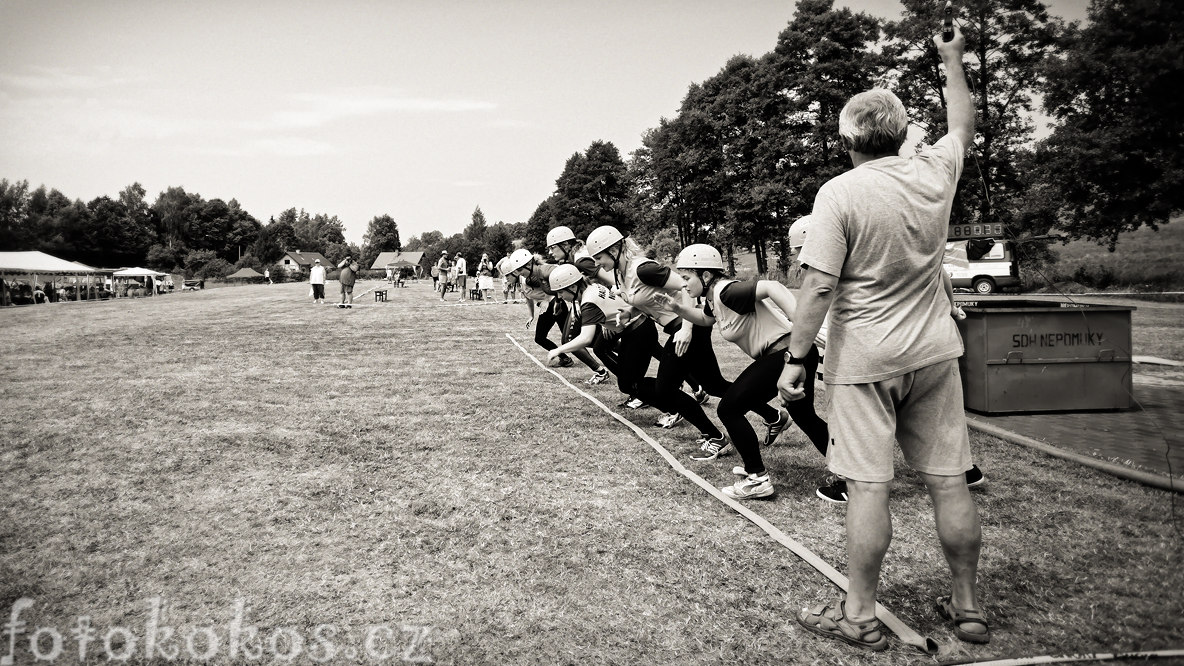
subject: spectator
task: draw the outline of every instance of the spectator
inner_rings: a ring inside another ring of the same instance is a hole
[[[310,270],[310,276],[311,294],[314,300],[314,304],[320,304],[324,302],[325,295],[324,291],[325,283],[325,268],[321,263],[320,259],[316,259]]]
[[[341,301],[338,305],[339,308],[352,308],[353,292],[358,265],[353,260],[348,253],[345,258],[338,264]]]
[[[462,254],[457,254],[454,267],[455,273],[455,278],[454,282],[460,294],[459,300],[464,300],[468,298],[467,287],[467,263]]]
[[[806,269],[784,369],[777,386],[784,401],[804,398],[805,360],[825,315],[830,311],[825,377],[830,401],[828,468],[846,479],[849,492],[846,527],[849,584],[847,598],[800,611],[796,621],[809,631],[874,650],[887,648],[886,629],[875,616],[876,591],[884,558],[891,540],[889,497],[895,442],[925,483],[933,503],[937,533],[951,573],[950,595],[937,598],[938,613],[952,622],[955,635],[964,642],[987,643],[991,633],[978,603],[976,578],[982,537],[977,511],[963,474],[972,467],[957,360],[964,350],[953,318],[946,274],[941,267],[953,199],[963,164],[963,155],[974,136],[974,112],[962,67],[963,37],[956,27],[951,42],[933,38],[945,67],[948,133],[929,148],[904,158],[898,154],[907,134],[908,117],[898,97],[881,88],[853,96],[840,113],[839,134],[855,168],[824,183],[816,196],[807,240],[798,259]]]

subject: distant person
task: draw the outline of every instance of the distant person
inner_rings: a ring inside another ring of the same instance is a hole
[[[352,256],[347,254],[343,261],[338,264],[339,274],[339,280],[341,295],[341,301],[338,306],[340,308],[352,308],[353,296],[353,290],[356,278],[356,272],[359,266],[353,261]]]
[[[828,469],[846,479],[849,493],[846,521],[848,584],[847,597],[800,611],[796,621],[809,631],[875,651],[888,648],[887,629],[875,616],[876,592],[892,534],[889,498],[896,445],[927,487],[932,503],[937,534],[950,571],[949,592],[936,600],[938,614],[950,621],[959,640],[982,644],[990,641],[990,630],[979,604],[976,581],[982,540],[979,515],[964,475],[972,466],[958,361],[964,349],[953,319],[946,272],[941,267],[951,209],[966,150],[973,140],[975,116],[963,69],[964,37],[955,25],[952,41],[933,38],[946,72],[947,134],[933,145],[907,156],[898,155],[910,125],[903,103],[888,90],[876,89],[853,96],[839,114],[839,135],[854,168],[826,182],[816,195],[807,239],[798,258],[806,270],[778,390],[784,401],[804,399],[805,363],[824,318],[830,311],[824,379],[829,396]]]
[[[463,255],[458,253],[454,264],[455,276],[455,285],[460,294],[459,300],[464,300],[468,298],[467,285],[467,262]]]
[[[443,301],[448,290],[449,283],[453,265],[448,253],[445,249],[439,259],[436,266],[438,270],[440,289],[440,300]]]
[[[511,299],[512,295],[516,296],[517,283],[519,279],[508,267],[510,260],[508,255],[497,262],[496,267],[497,272],[501,280],[503,291],[503,303],[508,303]]]
[[[267,280],[268,284],[274,284],[270,277],[270,272],[269,268],[265,268],[264,275],[265,279]],[[170,279],[169,289],[171,290],[172,287]]]
[[[321,260],[317,258],[311,268],[309,280],[314,304],[322,304],[326,295],[324,291],[326,275],[325,267],[321,264]]]

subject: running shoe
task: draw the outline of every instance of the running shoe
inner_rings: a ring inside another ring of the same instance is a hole
[[[846,504],[848,499],[846,480],[836,477],[835,476],[830,484],[820,487],[816,490],[816,494],[819,498],[831,503],[838,504]]]
[[[733,499],[742,500],[763,498],[772,496],[775,492],[769,476],[765,474],[758,475],[752,474],[744,477],[731,486],[726,486],[720,489],[724,494]]]
[[[712,438],[704,436],[695,442],[701,446],[699,452],[691,454],[692,460],[704,461],[713,460],[730,452],[731,443],[723,436]]]
[[[566,356],[559,356],[558,366],[564,368],[570,367],[574,365],[574,363],[570,357]]]
[[[637,397],[629,397],[628,399],[619,404],[619,406],[629,409],[638,409],[649,406]]]
[[[966,480],[968,487],[973,488],[981,485],[986,482],[985,476],[977,466],[978,465],[973,465],[971,470],[970,470],[965,473]]]
[[[790,419],[787,411],[783,409],[778,409],[778,419],[772,423],[765,423],[767,431],[764,441],[764,446],[768,447],[774,443],[781,432],[785,430],[790,423]]]
[[[605,382],[608,378],[609,374],[607,368],[603,367],[591,377],[585,381],[585,384],[590,385],[597,385]]]
[[[663,414],[655,423],[655,425],[664,428],[671,428],[683,419],[682,415],[677,413],[670,413],[668,414]]]
[[[709,401],[710,397],[708,393],[705,390],[701,389],[692,394],[695,400],[701,405],[705,405]]]
[[[741,477],[745,477],[748,476],[748,473],[743,465],[738,465],[733,467],[732,472],[733,475]]]

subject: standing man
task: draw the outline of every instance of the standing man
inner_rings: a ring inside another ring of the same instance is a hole
[[[460,298],[457,300],[464,300],[468,297],[467,288],[467,264],[466,259],[462,255],[458,253],[455,262],[454,270],[456,271],[456,276],[455,280],[456,288],[460,293]]]
[[[316,259],[310,270],[310,282],[314,304],[319,304],[324,302],[325,294],[324,295],[325,279],[325,268],[321,263],[320,259]]]
[[[830,315],[825,377],[830,401],[828,465],[832,472],[846,478],[849,493],[846,527],[849,584],[847,598],[801,611],[796,620],[810,631],[873,650],[887,648],[887,632],[875,615],[876,589],[891,536],[889,497],[895,442],[899,443],[906,462],[919,473],[932,497],[937,533],[952,575],[950,594],[937,599],[937,611],[952,622],[955,635],[963,641],[986,644],[991,636],[977,599],[976,578],[981,542],[979,518],[964,475],[972,466],[957,359],[963,350],[943,281],[942,261],[952,203],[963,166],[963,157],[974,136],[974,111],[962,67],[963,37],[957,29],[949,43],[933,38],[947,73],[946,89],[948,134],[916,155],[897,156],[907,134],[908,118],[900,99],[885,89],[874,89],[851,98],[840,113],[839,133],[855,168],[825,183],[816,196],[809,233],[799,258],[806,271],[778,391],[785,401],[804,397],[804,361],[829,309]]]
[[[436,266],[438,270],[440,293],[440,300],[443,301],[448,290],[450,275],[453,265],[446,250],[443,250]]]
[[[338,264],[340,289],[341,293],[341,301],[338,306],[340,308],[352,308],[352,302],[353,298],[352,294],[356,278],[356,273],[358,265],[354,263],[351,256],[347,254],[343,261]]]
[[[268,284],[274,284],[270,277],[270,272],[269,268],[265,267],[264,275],[265,279],[268,281]]]

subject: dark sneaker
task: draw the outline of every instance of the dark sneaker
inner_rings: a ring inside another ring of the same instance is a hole
[[[705,390],[701,389],[693,393],[692,396],[700,405],[705,405],[709,401],[710,397],[708,393]]]
[[[836,478],[833,482],[828,485],[820,487],[816,490],[816,494],[819,498],[831,503],[838,504],[844,504],[848,502],[847,485],[844,479]]]
[[[574,365],[574,363],[570,357],[566,356],[559,356],[558,366],[564,368],[570,367]]]
[[[774,443],[781,432],[785,430],[790,423],[790,418],[787,411],[783,409],[779,409],[778,419],[773,423],[766,423],[767,431],[764,441],[764,446],[768,447]]]
[[[720,456],[725,455],[730,451],[731,444],[726,438],[722,436],[715,438],[711,438],[704,436],[695,443],[700,444],[700,450],[690,456],[693,460],[702,461],[713,460]]]
[[[767,474],[757,475],[753,474],[744,477],[731,486],[721,488],[722,492],[730,498],[741,500],[764,498],[772,496],[775,491]]]
[[[971,470],[966,472],[965,476],[968,487],[973,488],[981,485],[986,482],[985,476],[977,466],[978,465],[973,465]]]

